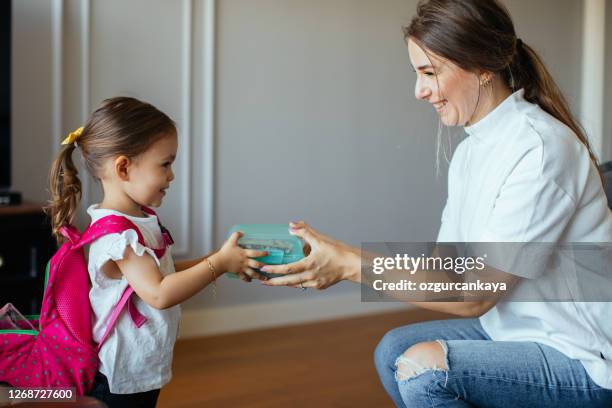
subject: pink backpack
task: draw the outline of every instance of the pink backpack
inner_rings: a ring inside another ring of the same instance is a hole
[[[26,329],[27,322],[23,322],[23,329],[0,330],[0,382],[6,382],[15,387],[75,387],[77,395],[85,395],[90,391],[98,368],[98,351],[111,333],[118,318],[126,306],[132,320],[138,329],[148,320],[135,307],[132,300],[133,289],[128,285],[113,311],[106,330],[99,344],[95,344],[92,337],[92,312],[89,301],[89,276],[83,247],[110,233],[120,233],[128,229],[134,229],[138,236],[139,243],[144,246],[145,242],[138,228],[129,220],[123,216],[110,215],[100,219],[88,227],[82,235],[73,225],[61,227],[61,234],[68,239],[47,263],[42,309],[40,315],[27,316],[28,321],[40,330]],[[173,242],[168,232],[160,224],[166,247],[154,250],[159,259],[166,250]],[[144,212],[155,215],[153,210],[143,207]]]

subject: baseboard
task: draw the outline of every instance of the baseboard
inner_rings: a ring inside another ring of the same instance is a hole
[[[308,299],[290,299],[277,301],[193,310],[183,310],[180,333],[182,339],[274,327],[371,314],[408,309],[412,306],[398,302],[385,302],[369,303],[361,302],[359,293],[350,293],[324,297],[319,296]]]

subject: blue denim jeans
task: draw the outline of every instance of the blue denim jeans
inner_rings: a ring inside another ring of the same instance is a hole
[[[507,408],[530,407],[544,408],[551,407],[612,407],[612,390],[601,388],[592,381],[580,362],[569,358],[553,348],[533,342],[514,342],[492,341],[483,329],[478,319],[453,319],[414,324],[390,330],[382,339],[375,351],[375,362],[382,384],[397,407],[419,408],[424,407],[458,408],[477,407]],[[441,350],[445,350],[448,370],[429,369],[412,377],[395,380],[396,359],[416,343],[437,341],[441,343]]]

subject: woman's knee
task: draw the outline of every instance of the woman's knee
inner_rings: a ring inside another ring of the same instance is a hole
[[[406,406],[430,406],[432,398],[437,398],[448,394],[445,389],[448,376],[447,349],[445,343],[441,341],[420,342],[405,350],[395,361],[395,378],[399,392]]]
[[[412,341],[410,325],[389,330],[382,338],[375,349],[374,356],[375,364],[378,369],[393,369],[395,361],[400,354],[405,351],[405,349],[418,341],[416,340]]]
[[[441,398],[445,398],[448,394],[444,387],[447,380],[446,371],[436,370],[427,370],[413,377],[397,381],[398,391],[405,406],[408,407],[427,407],[432,406],[432,399],[437,401]]]
[[[395,361],[396,375],[396,379],[398,382],[415,377],[427,371],[448,371],[447,356],[447,347],[445,343],[441,341],[426,342],[418,343],[410,347],[397,357]]]

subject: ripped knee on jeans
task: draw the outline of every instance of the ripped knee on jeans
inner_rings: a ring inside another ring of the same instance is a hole
[[[416,377],[424,372],[437,370],[444,371],[448,370],[447,354],[448,350],[446,344],[440,340],[435,341],[420,343],[413,345],[397,358],[395,362],[396,371],[395,376],[396,381],[401,381]]]

